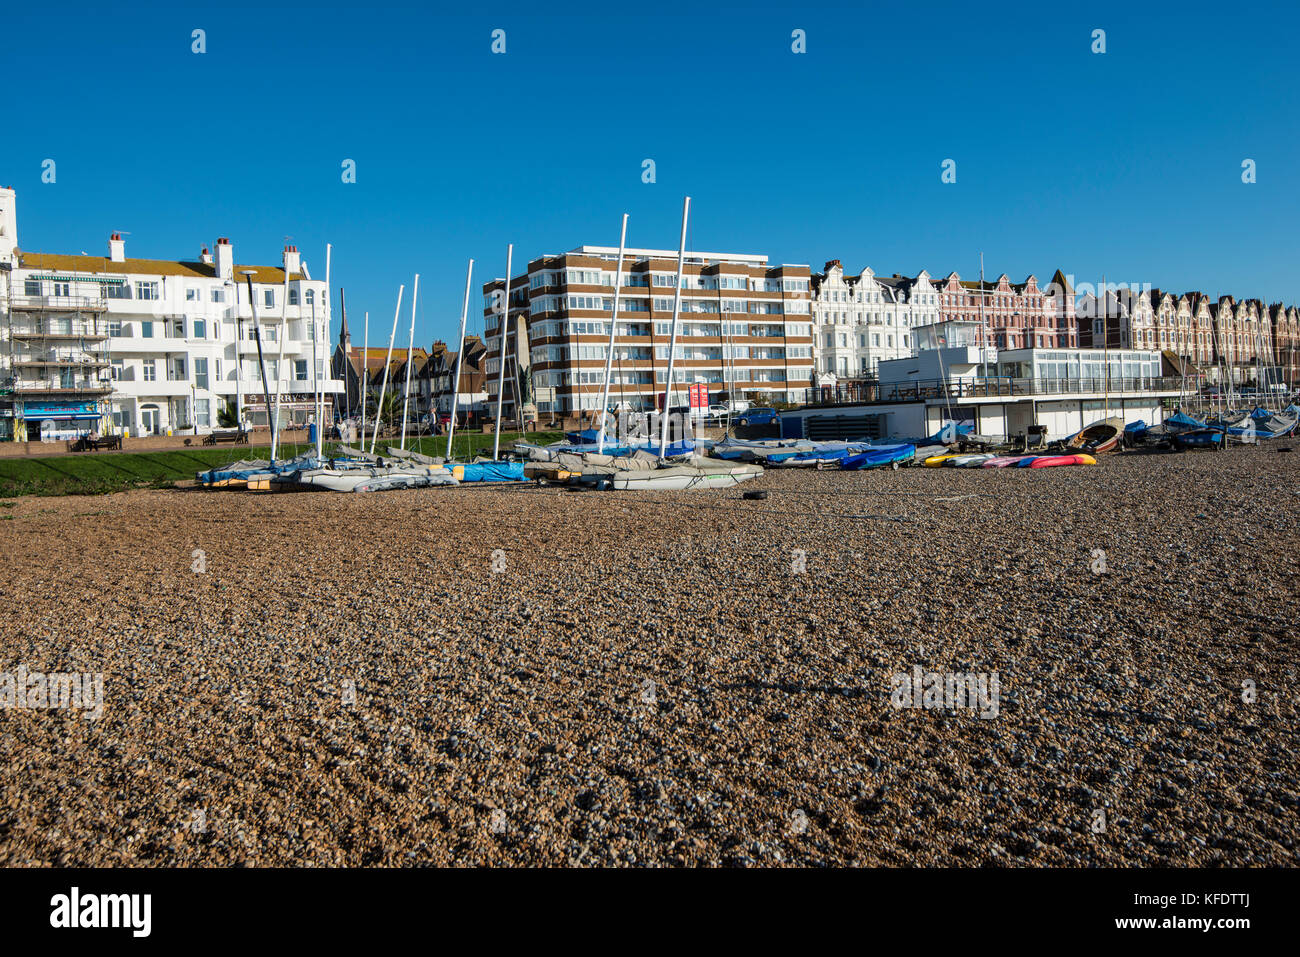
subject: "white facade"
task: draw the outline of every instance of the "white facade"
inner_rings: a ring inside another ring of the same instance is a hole
[[[191,427],[201,434],[217,427],[220,408],[238,402],[244,426],[266,426],[267,419],[246,270],[250,271],[272,404],[279,380],[283,424],[304,426],[313,412],[312,396],[318,385],[325,394],[326,422],[343,383],[330,375],[329,296],[324,280],[312,280],[295,247],[286,247],[281,267],[236,265],[232,245],[222,238],[211,256],[205,248],[196,261],[127,259],[124,241],[116,234],[110,239],[108,257],[21,253],[12,244],[3,263],[10,267],[0,285],[0,376],[10,390],[4,413],[11,419],[10,438],[37,438],[24,424],[29,410],[57,418],[60,407],[98,407],[102,420],[59,423],[56,436],[68,431],[124,431],[134,437]],[[12,191],[0,191],[0,254],[4,254],[6,234],[16,233]]]
[[[938,321],[938,295],[925,271],[912,278],[899,276],[877,277],[869,267],[856,276],[846,276],[839,261],[830,261],[823,274],[814,277],[812,311],[815,330],[814,341],[816,379],[819,386],[830,386],[843,379],[876,377],[879,362],[914,355],[913,328]]]

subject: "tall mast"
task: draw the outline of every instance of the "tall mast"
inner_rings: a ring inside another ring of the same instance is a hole
[[[345,366],[343,373],[345,388],[344,393],[344,420],[351,419],[350,408],[350,395],[347,388],[347,374],[346,365],[350,362],[350,358],[345,350],[344,355],[344,362]],[[342,286],[340,289],[340,297],[342,320],[343,327],[346,327],[346,313],[345,292]]]
[[[377,405],[370,449],[370,454],[374,454],[377,436],[381,420],[382,405],[390,373],[391,359],[397,326],[399,320],[402,298],[404,291],[404,283],[399,288],[399,292],[385,364],[381,390],[377,401]]]
[[[360,373],[358,377],[359,395],[361,407],[360,433],[361,446],[364,450],[366,409],[369,392],[368,349],[368,311],[364,312],[363,341],[363,350]]]
[[[411,318],[406,367],[400,449],[405,449],[406,426],[408,413],[411,367],[413,360],[413,342],[416,314],[416,306],[418,295],[418,284],[419,274],[415,274],[411,307]]]
[[[324,393],[319,374],[316,370],[316,340],[319,336],[319,330],[316,325],[314,308],[315,304],[313,296],[313,379],[316,384],[315,396],[317,431],[317,458],[323,457],[323,433]],[[328,339],[332,307],[332,296],[330,284],[332,244],[327,243],[326,250],[325,298],[324,307],[327,339]]]
[[[674,303],[664,397],[664,408],[661,422],[660,451],[659,455],[661,462],[665,457],[667,446],[669,411],[671,407],[671,397],[675,352],[678,331],[681,300],[682,277],[690,202],[690,197],[686,196],[684,200],[678,262],[676,275]]]
[[[602,389],[598,408],[600,422],[597,453],[602,455],[605,439],[605,428],[608,399],[610,374],[614,356],[616,328],[619,307],[628,214],[623,214],[614,288],[614,295],[608,347]],[[620,364],[620,383],[622,377]]]
[[[1109,418],[1109,381],[1110,377],[1109,360],[1109,307],[1108,300],[1109,296],[1104,273],[1102,283],[1104,362],[1105,373],[1104,386],[1104,418]],[[1117,301],[1117,327],[1119,322]],[[1084,422],[1081,426],[1086,427],[1088,423]]]
[[[502,308],[500,318],[498,341],[500,366],[498,384],[498,397],[494,443],[493,461],[499,460],[500,433],[503,404],[503,392],[505,372],[507,339],[506,339],[510,305],[509,299],[512,263],[513,244],[508,244],[507,266]],[[515,400],[517,418],[519,415],[519,397],[516,393]]]
[[[285,339],[287,338],[287,316],[289,273],[286,262],[284,271],[284,276],[280,306],[282,315],[279,333],[279,343],[276,372],[275,415],[277,425],[272,438],[272,462],[276,457],[276,450],[278,446],[279,426],[281,403],[281,386],[284,370],[283,363]]]
[[[453,391],[447,443],[446,459],[452,462],[452,441],[458,413],[458,394],[465,339],[469,303],[471,291],[472,275],[474,261],[471,257],[468,263],[460,329],[460,334],[453,383]]]
[[[253,270],[247,270],[242,273],[246,277],[247,287],[249,292],[255,338],[258,353],[259,371],[263,386],[264,399],[269,416],[271,405],[269,386],[266,378],[260,327],[258,323],[255,302],[252,285]],[[271,465],[275,464],[275,435],[278,427],[274,421],[268,418],[272,434],[272,446]]]
[[[322,411],[320,401],[320,385],[317,370],[317,341],[318,329],[316,321],[316,307],[314,295],[311,307],[312,337],[312,365],[313,405],[316,427],[316,453],[317,459],[323,457]]]
[[[235,407],[236,429],[242,431],[243,427],[242,392],[241,386],[242,368],[241,346],[242,342],[242,318],[239,307],[239,288],[238,283],[234,281],[233,285],[236,328],[235,351],[234,359],[235,363]]]

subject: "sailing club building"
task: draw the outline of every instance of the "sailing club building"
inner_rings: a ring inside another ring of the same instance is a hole
[[[725,397],[755,401],[801,401],[813,382],[813,345],[808,265],[771,265],[763,255],[687,251],[684,260],[673,388],[668,407],[687,406],[692,385],[703,385],[711,402]],[[510,282],[502,418],[560,417],[598,409],[609,344],[618,248],[584,245],[567,253],[536,258]],[[666,384],[678,253],[672,250],[626,249],[624,257],[608,404],[633,411],[660,408]],[[488,407],[495,408],[501,371],[501,302],[506,281],[498,279],[483,284]]]

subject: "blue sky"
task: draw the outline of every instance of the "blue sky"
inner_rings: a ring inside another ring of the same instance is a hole
[[[588,243],[616,245],[620,215],[629,212],[629,245],[675,248],[683,194],[692,195],[691,247],[768,254],[773,261],[821,264],[836,257],[852,270],[977,274],[982,250],[988,274],[1048,278],[1057,266],[1078,277],[1300,302],[1297,73],[1291,48],[1300,17],[1293,3],[736,4],[585,5],[543,18],[535,5],[480,3],[445,12],[429,4],[63,4],[56,17],[27,3],[5,14],[10,113],[0,138],[0,183],[18,188],[20,246],[34,251],[103,253],[111,229],[127,231],[128,256],[189,259],[220,235],[232,237],[238,261],[276,263],[287,234],[320,276],[326,241],[334,243],[333,284],[345,286],[355,342],[367,308],[375,328],[391,322],[397,286],[409,282],[420,271],[419,342],[455,336],[468,256],[476,260],[470,331],[481,329],[480,281],[504,274],[506,242],[515,242],[515,272],[531,258]],[[206,29],[207,53],[191,53],[192,29]],[[506,30],[506,54],[489,52],[494,28]],[[341,183],[342,160],[356,160],[357,183]],[[40,182],[45,158],[57,160],[57,183]],[[1241,162],[1255,159],[1258,182],[1242,184]],[[640,181],[644,158],[656,160],[657,183]],[[941,163],[957,162],[957,183],[941,184]],[[807,33],[807,54],[790,52],[795,28]],[[1091,33],[1105,29],[1107,53],[1093,55]]]

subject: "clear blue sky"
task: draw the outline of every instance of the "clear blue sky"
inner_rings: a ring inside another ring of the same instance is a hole
[[[554,16],[529,15],[536,5],[477,3],[444,12],[432,4],[108,4],[18,5],[4,14],[8,115],[0,140],[0,183],[19,189],[19,244],[29,250],[103,253],[111,229],[128,231],[128,256],[189,259],[220,235],[232,237],[239,262],[278,262],[284,235],[291,235],[316,275],[323,274],[325,242],[334,243],[333,280],[346,288],[355,342],[367,308],[375,328],[390,322],[398,283],[407,282],[421,272],[418,341],[454,337],[468,256],[476,260],[470,331],[480,329],[480,281],[504,274],[506,242],[515,242],[517,273],[530,258],[587,243],[616,245],[620,214],[628,211],[630,245],[675,248],[682,195],[692,194],[692,248],[769,254],[772,260],[820,265],[837,257],[851,270],[977,274],[981,250],[990,275],[1049,277],[1057,266],[1076,276],[1300,302],[1296,36],[1296,4],[1127,3],[794,3],[588,4]],[[506,29],[507,54],[490,53],[492,29]],[[207,53],[190,53],[193,28],[207,30]],[[940,183],[941,162],[957,160],[957,184]],[[807,31],[807,54],[791,53],[791,30]],[[57,183],[40,183],[44,158],[57,160]],[[1240,182],[1244,158],[1256,160],[1258,183]],[[1107,53],[1090,52],[1094,28],[1106,29]],[[345,157],[357,162],[357,184],[340,182]],[[640,182],[644,158],[657,161],[657,183]]]

